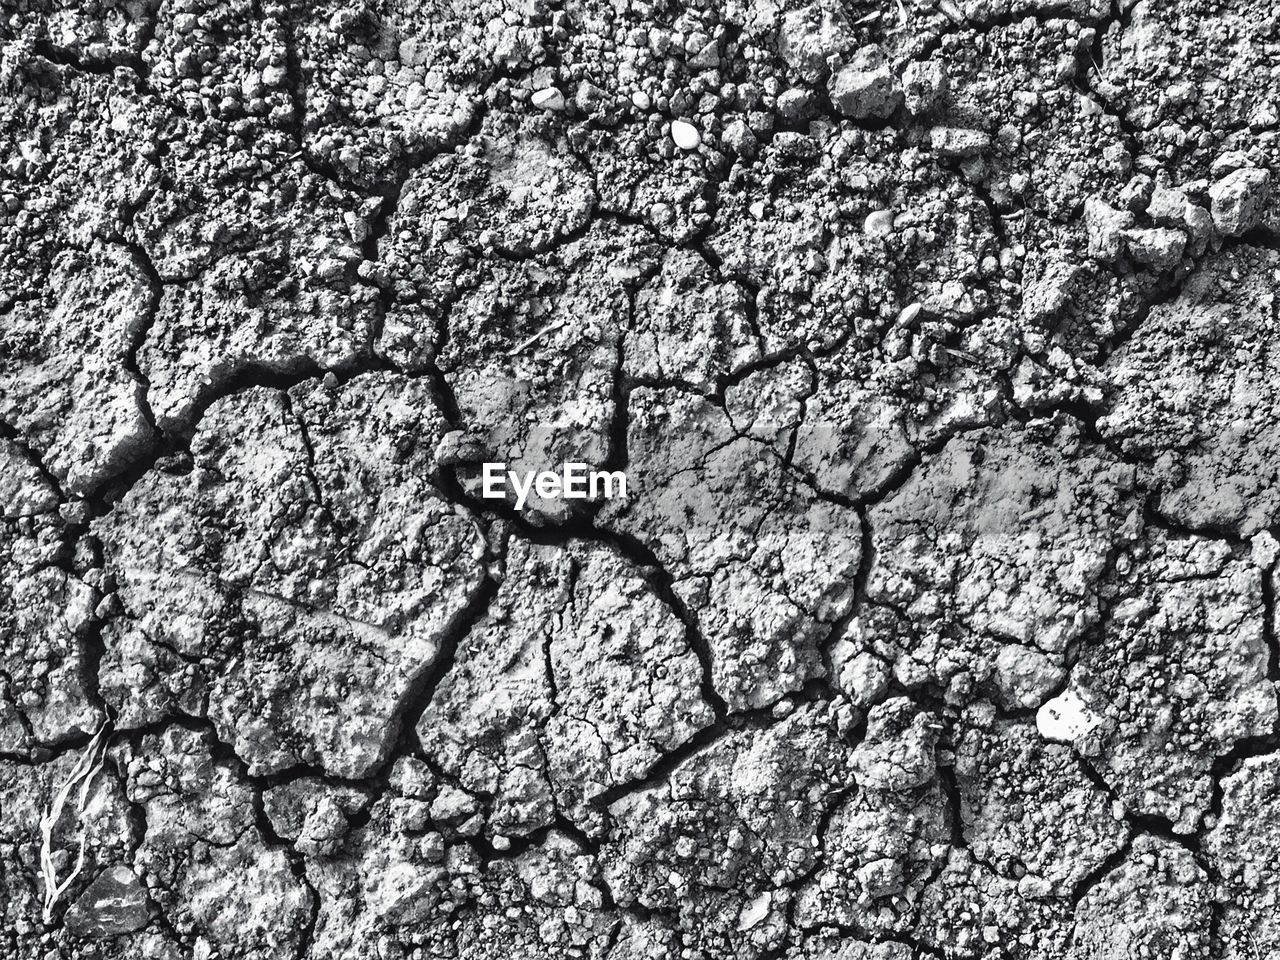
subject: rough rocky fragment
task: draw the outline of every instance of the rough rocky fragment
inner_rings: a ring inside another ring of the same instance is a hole
[[[869,45],[855,51],[850,60],[834,73],[828,85],[832,102],[842,114],[856,120],[884,119],[890,116],[902,100],[902,95],[882,51]]]
[[[1213,222],[1218,231],[1228,236],[1240,236],[1256,225],[1262,218],[1265,206],[1270,196],[1271,174],[1265,169],[1249,168],[1234,171],[1213,185],[1209,192]]]
[[[150,916],[148,896],[130,867],[118,865],[106,869],[93,880],[68,911],[66,921],[69,930],[76,935],[96,939],[110,938],[137,931],[149,922]]]

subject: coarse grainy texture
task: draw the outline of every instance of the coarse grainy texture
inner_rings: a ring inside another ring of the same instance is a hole
[[[1258,0],[0,0],[0,960],[1264,960],[1280,953],[1280,7]],[[572,464],[626,478],[627,492],[488,489],[493,462],[522,475]]]

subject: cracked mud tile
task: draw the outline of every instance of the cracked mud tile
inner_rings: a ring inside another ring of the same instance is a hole
[[[493,263],[475,289],[466,293],[450,313],[448,340],[437,362],[459,412],[461,433],[452,438],[451,458],[466,489],[474,495],[481,493],[480,462],[497,461],[516,471],[542,470],[549,464],[581,462],[598,469],[624,454],[614,446],[621,341],[628,323],[633,286],[653,268],[652,249],[633,227],[618,231],[598,224],[582,237],[541,258],[516,264]],[[570,517],[576,504],[566,499],[540,497],[534,491],[527,502],[534,522],[554,522]]]
[[[129,800],[142,808],[146,825],[134,864],[147,881],[148,892],[173,929],[207,955],[214,951],[245,957],[297,956],[315,894],[293,875],[286,853],[271,844],[260,832],[255,819],[253,786],[245,782],[235,760],[220,759],[208,733],[174,727],[161,734],[148,734],[123,754]]]
[[[552,16],[549,5],[490,2],[464,10],[445,3],[407,4],[387,0],[356,7],[333,2],[291,12],[297,47],[305,112],[303,126],[309,152],[365,189],[384,180],[388,171],[410,164],[460,138],[486,104],[487,86],[500,74],[528,69],[543,59]]]
[[[1216,932],[1221,941],[1213,945],[1225,959],[1234,960],[1261,955],[1280,948],[1280,910],[1277,905],[1275,838],[1267,827],[1276,815],[1276,807],[1280,799],[1280,757],[1273,753],[1265,756],[1247,758],[1223,783],[1222,807],[1216,823],[1204,836],[1203,848],[1206,857],[1222,878],[1216,898],[1222,918]]]
[[[78,0],[41,1],[16,5],[8,27],[15,38],[35,44],[37,48],[50,47],[63,58],[108,73],[113,64],[132,64],[149,37],[159,0],[97,3]]]
[[[1136,837],[1128,857],[1090,889],[1076,907],[1071,956],[1080,960],[1151,954],[1166,956],[1209,956],[1212,888],[1210,879],[1189,850],[1148,835]]]
[[[916,709],[906,698],[894,698],[870,710],[865,738],[850,756],[854,783],[832,812],[819,838],[820,864],[796,896],[795,921],[799,929],[813,931],[825,926],[899,935],[910,932],[922,892],[931,884],[945,861],[951,838],[947,801],[937,775],[936,752],[940,724],[936,715]]]
[[[622,906],[673,914],[690,947],[715,955],[757,956],[781,946],[794,885],[812,870],[819,854],[814,841],[818,826],[850,777],[850,749],[836,731],[834,711],[824,703],[803,705],[779,722],[762,728],[750,726],[730,733],[681,762],[661,782],[630,793],[609,806],[613,828],[601,851],[603,875],[616,901]]]
[[[1036,720],[1045,737],[1072,744],[1114,789],[1123,808],[1167,820],[1176,835],[1196,833],[1211,803],[1213,760],[1228,753],[1238,742],[1272,734],[1277,718],[1277,690],[1268,676],[1269,652],[1263,630],[1262,572],[1227,544],[1199,537],[1181,537],[1156,530],[1118,557],[1111,593],[1113,606],[1099,638],[1083,647],[1064,692],[1041,708]]]
[[[906,482],[868,512],[875,558],[867,578],[867,602],[851,626],[849,654],[865,650],[891,662],[895,679],[909,687],[930,683],[982,684],[1011,707],[1039,706],[1059,681],[1069,652],[1101,618],[1100,588],[1112,551],[1137,537],[1143,521],[1132,468],[1085,439],[1071,418],[962,433],[920,464]],[[1019,666],[1013,672],[999,669],[1002,657]],[[897,623],[886,632],[877,623]]]
[[[185,115],[196,119],[215,118],[233,125],[250,117],[265,120],[278,127],[288,128],[296,124],[288,81],[286,39],[280,6],[269,3],[260,5],[251,0],[180,2],[162,0],[153,16],[154,29],[140,60],[149,88]]]
[[[543,256],[581,234],[589,225],[594,205],[588,172],[568,151],[566,143],[539,118],[513,118],[500,114],[486,116],[475,137],[464,145],[438,155],[411,172],[396,196],[372,202],[386,219],[386,234],[379,242],[379,268],[393,298],[380,338],[379,351],[405,369],[418,369],[434,360],[441,345],[448,343],[454,331],[449,327],[449,311],[475,287],[495,277],[486,267],[488,260],[526,261],[555,270],[560,258]],[[365,217],[356,228],[371,239],[376,223]],[[536,327],[523,333],[525,339],[537,333]],[[505,345],[511,351],[518,341]]]
[[[1103,369],[1112,386],[1107,412],[1098,422],[1100,432],[1145,466],[1158,490],[1160,514],[1188,527],[1248,537],[1280,519],[1280,492],[1276,490],[1274,461],[1280,438],[1270,407],[1276,363],[1268,343],[1279,322],[1273,288],[1280,271],[1280,254],[1243,245],[1212,258],[1192,277],[1176,300],[1155,306],[1144,323]]]
[[[469,792],[494,798],[486,829],[492,835],[521,836],[553,822],[557,812],[594,835],[602,829],[601,798],[609,792],[643,779],[655,764],[713,721],[713,713],[700,696],[701,666],[686,645],[683,625],[646,584],[644,574],[610,548],[569,543],[564,546],[538,545],[514,539],[507,546],[502,584],[487,613],[462,642],[454,663],[418,723],[418,735],[426,756]]]
[[[46,279],[61,254],[73,247],[83,251],[95,241],[119,236],[128,224],[128,215],[153,186],[158,118],[155,106],[139,98],[128,75],[90,75],[41,57],[30,42],[8,39],[0,47],[0,148],[4,157],[0,199],[0,314],[8,311],[16,301],[39,300],[46,288]]]
[[[222,123],[178,120],[168,150],[160,160],[161,185],[140,211],[135,224],[139,245],[151,262],[161,291],[154,322],[138,353],[138,366],[150,385],[150,400],[159,427],[169,431],[182,431],[213,398],[243,376],[293,374],[350,367],[369,350],[378,292],[357,276],[363,257],[343,217],[359,207],[359,198],[314,174],[295,158],[285,135],[245,119],[229,134]]]
[[[757,441],[737,434],[727,414],[711,402],[675,391],[638,389],[632,393],[628,438],[630,482],[637,492],[627,500],[609,501],[600,515],[604,526],[645,543],[673,578],[673,590],[687,609],[709,650],[713,686],[732,711],[766,707],[824,672],[819,646],[853,601],[854,574],[861,559],[861,520],[855,511],[821,499],[786,470],[778,455]]]
[[[0,664],[0,753],[7,757],[36,756],[48,748],[88,737],[101,726],[104,716],[97,694],[93,666],[94,635],[103,598],[101,570],[77,569],[79,559],[65,542],[66,528],[55,509],[57,495],[22,451],[9,441],[0,440],[0,467],[6,478],[0,485],[0,621],[4,657]]]
[[[1003,720],[990,705],[969,707],[962,716],[956,751],[956,767],[964,838],[975,857],[1017,882],[1021,895],[1041,899],[1070,897],[1087,878],[1125,845],[1128,830],[1116,815],[1109,796],[1086,778],[1068,747],[1046,742],[1030,721]]]
[[[722,272],[754,289],[764,350],[769,354],[803,345],[829,349],[848,337],[869,354],[882,346],[889,362],[903,359],[882,343],[886,329],[906,308],[925,309],[938,319],[966,327],[1005,298],[995,281],[1001,270],[988,211],[954,175],[929,164],[898,131],[851,131],[817,127],[812,135],[781,131],[761,153],[761,157],[726,186],[719,220],[706,245],[723,261]],[[906,149],[919,161],[904,174],[894,158]]]
[[[1026,897],[1020,892],[1017,881],[1000,875],[976,859],[969,850],[952,848],[944,867],[924,894],[912,940],[927,946],[931,955],[967,960],[990,956],[993,950],[1003,949],[1017,956],[1041,960],[1069,957],[1106,957],[1110,954],[1072,953],[1072,917],[1070,903]]]
[[[434,955],[485,957],[498,946],[528,955],[601,955],[619,920],[604,908],[608,901],[593,853],[558,829],[541,834],[538,843],[510,853],[483,857],[448,824],[449,810],[456,807],[448,784],[440,781],[419,761],[401,758],[392,771],[390,792],[374,803],[365,821],[354,825],[342,811],[343,800],[298,798],[312,808],[296,846],[308,852],[306,871],[320,898],[312,954],[320,957],[344,956],[362,944],[376,942],[385,955],[403,958],[412,955],[401,943],[412,943]],[[343,824],[336,837],[320,850],[310,846],[308,824],[321,819],[325,808],[337,811],[324,818]]]
[[[756,339],[750,320],[749,292],[740,282],[719,283],[707,259],[690,250],[674,248],[664,255],[659,273],[643,286],[636,299],[634,324],[625,336],[624,368],[628,376],[643,382],[684,383],[701,392],[713,393],[720,381],[748,364],[761,359],[761,346]]]
[[[86,251],[67,250],[53,259],[46,287],[38,298],[17,303],[0,320],[0,340],[9,347],[0,363],[0,418],[14,427],[68,492],[90,494],[128,467],[153,440],[142,387],[127,370],[131,349],[155,300],[146,277],[120,245],[96,243]]]
[[[924,319],[917,310],[894,319],[881,343],[883,352],[873,356],[851,344],[814,360],[815,381],[803,400],[803,414],[795,430],[791,456],[794,467],[824,493],[860,502],[875,501],[898,485],[926,451],[938,448],[954,435],[1002,420],[1003,400],[989,378],[969,365],[970,352],[942,346],[952,340],[958,328],[944,319]]]
[[[0,681],[0,753],[17,754],[36,745],[49,745],[93,734],[105,719],[89,679],[88,642],[101,594],[78,577],[56,568],[46,567],[24,576],[18,575],[0,591],[0,628],[13,641],[7,645]],[[18,574],[8,543],[0,548],[0,562]]]
[[[46,478],[37,462],[33,462],[29,451],[11,439],[0,437],[0,520],[13,523],[25,521],[31,523],[38,517],[49,517],[59,506],[59,493],[52,482]]]
[[[122,612],[104,628],[103,694],[127,727],[176,715],[209,716],[255,774],[311,763],[343,776],[366,776],[387,758],[415,689],[481,582],[482,537],[474,523],[443,501],[428,479],[443,424],[422,381],[372,373],[341,385],[319,382],[298,387],[289,395],[258,387],[218,403],[208,411],[192,441],[190,456],[169,469],[149,473],[98,526],[110,569],[118,581]]]
[[[1113,102],[1123,106],[1145,152],[1160,157],[1186,181],[1203,175],[1219,153],[1230,151],[1258,152],[1272,164],[1277,159],[1275,129],[1280,120],[1275,100],[1280,91],[1271,69],[1280,25],[1271,6],[1255,0],[1220,8],[1199,0],[1177,0],[1171,3],[1138,2],[1112,21],[1103,37],[1099,62],[1099,89]]]

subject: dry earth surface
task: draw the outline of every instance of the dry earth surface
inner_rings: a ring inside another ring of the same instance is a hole
[[[730,0],[0,0],[0,956],[7,960],[928,960],[1260,960],[1280,956],[1280,611],[1280,183],[1280,9],[1268,0]],[[629,475],[627,499],[512,503],[482,498],[481,463],[538,469],[574,460]]]

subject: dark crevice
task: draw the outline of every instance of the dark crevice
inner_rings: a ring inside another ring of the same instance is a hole
[[[1280,636],[1277,636],[1277,616],[1280,612],[1277,608],[1275,581],[1277,574],[1277,565],[1273,562],[1271,566],[1260,572],[1260,592],[1263,608],[1262,634],[1268,653],[1267,678],[1274,683],[1280,682]]]
[[[575,540],[609,546],[639,568],[646,571],[648,583],[655,594],[674,614],[684,627],[686,643],[701,665],[702,676],[700,690],[703,698],[719,718],[728,714],[727,705],[713,684],[713,652],[698,628],[696,619],[675,588],[677,582],[649,545],[634,535],[616,530],[597,528],[590,517],[575,517],[542,526],[531,521],[505,501],[481,499],[468,492],[452,470],[441,470],[437,483],[450,501],[462,505],[476,515],[492,514],[504,520],[525,539],[538,544],[562,545]]]
[[[1135,834],[1129,833],[1119,847],[1105,858],[1076,884],[1069,898],[1070,907],[1074,911],[1089,893],[1106,877],[1121,866],[1128,859]]]
[[[138,386],[135,396],[140,411],[153,436],[160,432],[150,402],[151,381],[140,369],[138,356],[154,325],[160,309],[164,283],[151,257],[139,242],[121,237],[117,241],[125,247],[134,263],[145,279],[148,289],[148,300],[144,308],[130,325],[128,330],[129,342],[122,362],[125,370]],[[126,225],[131,223],[132,217],[128,217]]]
[[[484,556],[480,559],[481,579],[462,610],[457,613],[442,634],[437,654],[427,667],[414,677],[400,698],[387,725],[387,742],[394,745],[377,773],[388,771],[398,757],[426,755],[417,733],[417,724],[432,701],[438,687],[453,667],[460,644],[488,613],[499,589],[499,582],[492,573],[491,566],[499,561],[503,550],[496,550],[493,544],[487,542]]]
[[[43,481],[52,489],[60,503],[67,503],[69,498],[61,482],[31,445],[24,435],[14,426],[0,419],[0,438],[9,441],[19,452],[23,458],[40,476]]]

